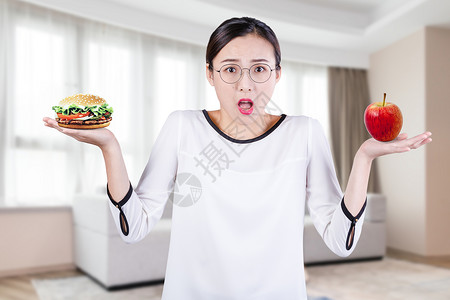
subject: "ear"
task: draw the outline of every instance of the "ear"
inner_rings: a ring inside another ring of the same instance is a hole
[[[275,75],[276,73],[276,83],[278,83],[279,79],[280,81],[281,75],[281,66],[280,64],[279,69],[277,69]]]
[[[209,68],[209,63],[207,63],[206,66],[206,77],[211,86],[214,86],[214,71]]]

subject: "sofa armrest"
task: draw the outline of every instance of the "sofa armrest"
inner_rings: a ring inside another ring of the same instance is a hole
[[[307,214],[305,215],[304,240],[304,260],[305,264],[310,264],[325,263],[339,261],[376,258],[383,257],[386,251],[386,197],[381,194],[368,193],[367,200],[363,230],[360,238],[353,253],[349,256],[344,258],[336,256],[325,244],[315,228],[311,217]]]
[[[73,221],[75,225],[91,229],[96,232],[109,236],[118,234],[117,229],[112,218],[109,206],[109,200],[106,195],[98,194],[87,195],[85,194],[79,194],[74,197],[73,204]]]
[[[386,218],[386,199],[385,195],[376,193],[368,193],[367,196],[367,204],[365,214],[365,219],[366,221],[375,222],[385,222]]]

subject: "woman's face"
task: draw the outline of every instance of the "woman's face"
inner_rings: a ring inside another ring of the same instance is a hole
[[[263,38],[253,34],[249,34],[245,36],[234,38],[217,54],[212,62],[214,70],[219,70],[227,64],[227,68],[223,69],[222,76],[232,76],[234,72],[239,72],[239,70],[229,64],[238,65],[242,68],[242,76],[236,83],[227,83],[222,80],[219,72],[211,71],[207,68],[207,78],[210,83],[214,87],[220,103],[221,110],[223,110],[233,119],[239,119],[245,121],[249,121],[265,114],[264,109],[272,96],[276,83],[280,80],[281,70],[275,70],[275,60],[274,49],[271,43]],[[262,83],[257,83],[249,77],[250,67],[257,64],[252,73],[256,80],[264,72],[270,73],[270,78],[266,81]],[[266,64],[271,68],[265,70],[262,64]]]

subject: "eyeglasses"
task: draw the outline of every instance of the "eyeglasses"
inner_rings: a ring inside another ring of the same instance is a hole
[[[271,69],[269,65],[263,63],[253,64],[250,68],[242,68],[236,64],[228,64],[221,67],[220,70],[213,70],[219,73],[221,78],[225,83],[232,84],[238,82],[242,78],[243,70],[247,69],[249,71],[249,75],[252,80],[257,83],[263,83],[269,80],[273,70],[276,69]]]

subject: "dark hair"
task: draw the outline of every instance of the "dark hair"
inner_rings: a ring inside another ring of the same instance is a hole
[[[254,18],[246,17],[240,18],[232,18],[225,21],[212,33],[207,46],[206,53],[206,61],[209,65],[209,69],[213,70],[212,61],[224,46],[230,42],[234,38],[251,34],[255,34],[265,39],[273,45],[275,58],[276,62],[275,66],[277,70],[280,69],[281,53],[278,40],[275,34],[271,28],[263,22]]]

